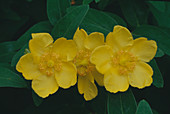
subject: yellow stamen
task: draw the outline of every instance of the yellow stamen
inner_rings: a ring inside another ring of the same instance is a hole
[[[47,62],[47,66],[49,67],[53,67],[54,65],[54,61],[50,60]]]
[[[121,75],[126,75],[133,71],[136,65],[137,58],[132,54],[129,52],[122,50],[116,53],[114,58],[113,59],[112,58],[114,67],[117,67],[118,70]]]
[[[42,73],[44,73],[48,76],[50,76],[54,74],[54,71],[58,71],[62,70],[62,62],[59,55],[54,53],[48,52],[50,53],[45,53],[41,56],[40,60],[39,69]]]

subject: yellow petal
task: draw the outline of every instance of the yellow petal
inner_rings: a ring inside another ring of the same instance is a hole
[[[82,77],[84,76],[79,76],[78,79],[78,89],[80,94],[84,94],[84,98],[87,102],[88,101],[96,97],[98,93],[97,87],[96,87],[95,83],[91,82],[86,76]]]
[[[92,74],[95,80],[98,84],[98,85],[103,86],[104,84],[104,76],[95,69],[96,70],[92,71]]]
[[[145,62],[149,62],[155,55],[157,50],[157,45],[155,41],[151,40],[147,40],[146,38],[142,37],[140,38],[138,38],[134,40],[134,43],[130,51],[141,60]]]
[[[107,91],[115,93],[119,91],[123,92],[127,90],[129,87],[128,76],[121,75],[120,76],[118,72],[113,69],[111,70],[104,75],[104,85]]]
[[[80,94],[83,94],[84,93],[84,89],[85,81],[83,80],[87,80],[84,78],[86,77],[78,76],[78,85],[77,83],[78,87],[78,90]]]
[[[79,49],[83,49],[84,47],[84,41],[87,37],[88,36],[85,30],[83,29],[78,30],[80,29],[78,28],[75,33],[73,39],[75,42],[78,48]]]
[[[131,46],[133,43],[133,38],[130,32],[127,28],[117,25],[116,27],[115,25],[113,32],[111,32],[107,35],[106,40],[106,44],[110,45],[113,49],[113,51],[117,51],[121,49],[122,48],[126,47],[127,46]]]
[[[109,70],[111,66],[110,61],[111,63],[111,58],[113,55],[113,54],[112,50],[110,46],[104,45],[105,46],[100,46],[94,49],[94,50],[91,55],[90,61],[94,64],[95,64],[98,71],[103,74],[108,70]]]
[[[152,78],[153,72],[152,68],[146,63],[142,62],[138,62],[136,65],[136,66],[133,73],[129,75],[129,81],[130,85],[134,87],[143,88],[147,86],[150,86],[153,80]]]
[[[93,50],[98,46],[100,46],[104,44],[104,35],[102,33],[96,32],[94,32],[90,34],[85,40],[84,44],[87,49]]]
[[[34,79],[38,76],[42,74],[41,73],[39,70],[38,65],[34,63],[33,58],[31,53],[29,53],[27,54],[22,56],[18,62],[16,66],[16,69],[17,71],[22,73],[25,79],[30,80]]]
[[[33,33],[32,36],[33,40],[32,38],[29,42],[29,47],[35,61],[36,62],[38,62],[40,57],[44,52],[44,51],[48,50],[50,45],[53,43],[53,39],[49,33]]]
[[[74,60],[72,59],[76,56],[77,52],[77,48],[75,42],[72,40],[67,40],[64,38],[60,38],[56,40],[53,45],[53,50],[52,51],[57,54],[58,54],[64,58],[66,58],[67,62],[68,61]]]
[[[58,89],[59,87],[55,78],[54,75],[48,76],[44,75],[40,75],[40,76],[33,80],[32,83],[32,87],[33,89],[40,97],[45,98],[49,96],[51,94],[55,93]]]
[[[64,62],[66,63],[62,63],[62,70],[58,72],[55,73],[55,77],[57,81],[59,86],[65,89],[70,87],[76,84],[77,80],[77,71],[76,67],[73,63],[69,62]]]

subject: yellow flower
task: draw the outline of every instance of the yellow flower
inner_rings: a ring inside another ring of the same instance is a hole
[[[71,62],[74,58],[76,56],[77,50],[76,45],[73,40],[66,40],[65,38],[61,38],[57,39],[53,44],[53,38],[47,33],[34,33],[33,35],[32,33],[32,38],[29,42],[30,53],[28,53],[22,56],[16,66],[17,71],[21,72],[23,74],[24,78],[28,80],[32,80],[32,87],[33,89],[39,96],[44,98],[49,96],[49,94],[53,94],[57,91],[59,87],[65,88],[69,88],[71,86],[75,85],[77,81],[77,73],[76,66]]]
[[[152,78],[153,72],[152,68],[146,63],[144,62],[148,62],[155,56],[157,48],[156,42],[152,40],[147,40],[147,39],[143,37],[133,40],[133,38],[129,30],[124,27],[117,25],[116,27],[115,25],[113,32],[111,32],[107,35],[106,40],[106,45],[97,47],[92,53],[90,60],[90,61],[96,65],[96,69],[101,73],[104,74],[104,85],[106,89],[107,90],[111,92],[115,93],[119,91],[123,91],[122,92],[127,90],[129,86],[129,84],[134,87],[143,88],[147,86],[150,86],[153,80]]]
[[[92,33],[89,35],[87,35],[86,31],[82,29],[78,30],[80,29],[78,28],[74,35],[73,39],[77,45],[78,49],[78,52],[74,60],[74,62],[77,68],[78,76],[78,90],[80,94],[84,94],[84,97],[86,101],[90,100],[96,97],[98,93],[97,87],[96,86],[94,80],[96,80],[99,85],[102,86],[103,86],[103,75],[98,72],[95,67],[90,61],[90,57],[91,53],[96,47],[104,44],[104,35],[101,33],[96,32]]]

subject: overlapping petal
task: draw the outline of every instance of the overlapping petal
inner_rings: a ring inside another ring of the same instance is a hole
[[[61,56],[63,57],[61,58],[66,58],[66,61],[70,61],[73,60],[77,53],[77,48],[75,42],[72,40],[67,40],[64,38],[60,38],[58,39],[54,42],[52,52],[53,52],[60,55]]]
[[[53,39],[49,33],[33,33],[32,36],[33,40],[32,38],[29,42],[29,47],[35,62],[39,62],[39,59],[42,54],[46,51],[49,50],[49,46],[53,43]]]
[[[94,49],[94,50],[91,55],[90,61],[94,64],[95,64],[98,71],[103,74],[111,68],[113,66],[109,63],[111,62],[111,58],[113,55],[113,54],[112,50],[110,46],[104,45],[105,46],[100,46]]]
[[[117,69],[113,69],[111,70],[105,74],[104,79],[104,85],[107,91],[115,93],[119,91],[123,92],[127,90],[129,86],[128,77],[125,75],[121,75],[115,70]]]
[[[84,47],[84,42],[88,35],[87,34],[85,30],[84,29],[80,29],[78,28],[75,33],[73,39],[75,42],[78,48],[79,49],[83,49]]]
[[[86,48],[92,51],[93,50],[98,46],[100,46],[104,44],[104,35],[102,33],[96,32],[94,32],[90,34],[85,40],[84,44]]]
[[[17,71],[21,72],[23,75],[25,79],[30,80],[34,79],[38,76],[42,74],[41,73],[38,68],[38,65],[34,63],[33,58],[31,53],[27,53],[29,54],[26,54],[20,58],[20,59],[16,66]]]
[[[62,66],[62,70],[60,71],[56,71],[55,73],[55,77],[57,81],[59,86],[66,89],[67,88],[68,88],[76,84],[77,80],[77,70],[75,66],[72,62],[66,62],[64,63],[63,61]]]
[[[33,80],[32,83],[32,87],[33,89],[40,97],[45,98],[49,96],[51,94],[55,93],[58,89],[59,87],[55,78],[53,74],[52,76],[41,75],[40,76]]]
[[[135,70],[134,68],[134,72],[129,75],[129,81],[130,85],[134,87],[143,88],[147,86],[150,86],[153,80],[152,78],[153,72],[152,68],[146,63],[142,62],[138,62],[136,65]]]
[[[130,51],[141,60],[145,62],[149,62],[155,55],[157,50],[157,45],[155,41],[151,40],[147,40],[146,38],[142,37],[140,38],[138,38],[134,40],[134,43]]]
[[[117,25],[116,25],[113,30],[113,32],[111,32],[107,35],[106,40],[106,44],[111,46],[112,47],[114,52],[115,52],[127,46],[131,46],[133,43],[133,38],[130,32],[127,28]]]
[[[83,76],[79,76],[78,79],[78,90],[80,94],[84,94],[84,97],[86,101],[88,101],[96,97],[98,93],[98,92],[97,88],[94,82],[90,81],[88,78],[88,76],[84,76],[83,78]]]
[[[103,86],[104,85],[104,81],[102,80],[104,80],[104,76],[95,69],[96,70],[92,71],[92,75],[98,84],[98,85]]]

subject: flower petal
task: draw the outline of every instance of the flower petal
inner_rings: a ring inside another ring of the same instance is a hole
[[[90,81],[86,76],[78,76],[78,89],[80,94],[84,94],[84,97],[86,101],[88,101],[96,97],[98,93],[97,87],[96,87],[95,83]]]
[[[104,45],[105,46],[100,46],[94,49],[94,50],[91,55],[90,61],[94,64],[95,64],[98,71],[103,74],[108,70],[111,68],[111,63],[110,65],[111,59],[111,58],[113,55],[112,48],[111,50],[110,46]]]
[[[54,75],[48,76],[44,75],[40,75],[40,76],[33,80],[32,83],[32,87],[33,89],[40,97],[45,98],[49,96],[51,94],[55,93],[58,89],[59,87],[55,78]]]
[[[123,92],[127,90],[129,87],[128,76],[124,75],[119,75],[119,73],[114,69],[111,70],[104,75],[104,85],[107,91],[115,93],[119,91]]]
[[[53,39],[49,33],[32,33],[32,38],[34,38],[29,41],[29,47],[35,61],[35,62],[39,61],[40,56],[44,53],[44,51],[48,50],[50,45],[53,43]]]
[[[147,38],[141,37],[142,38],[138,38],[134,40],[134,43],[130,51],[136,56],[140,58],[139,59],[145,62],[149,62],[155,55],[157,50],[157,45],[155,41],[151,40],[147,40]]]
[[[104,44],[104,35],[102,33],[96,32],[94,32],[90,34],[85,40],[84,44],[87,49],[94,50],[94,48],[97,48],[95,47],[100,46]]]
[[[104,84],[104,75],[103,75],[100,73],[95,69],[96,70],[92,71],[92,75],[97,83],[99,84],[97,85],[103,86]]]
[[[124,47],[129,46],[133,44],[133,38],[130,32],[127,28],[117,25],[114,27],[114,28],[113,32],[111,32],[107,35],[106,40],[106,44],[110,45],[113,49],[113,51],[117,51]]]
[[[77,48],[75,42],[72,40],[66,40],[66,38],[60,38],[56,40],[53,45],[53,51],[52,49],[53,52],[58,54],[64,58],[66,58],[67,62],[68,61],[74,60],[72,59],[76,56],[77,52]]]
[[[64,62],[66,63],[62,63],[62,70],[58,72],[55,73],[55,77],[57,81],[59,86],[65,89],[70,87],[71,86],[75,85],[77,81],[77,71],[76,67],[73,63],[69,62]]]
[[[152,78],[153,72],[152,68],[146,63],[142,62],[138,62],[136,65],[136,66],[133,73],[129,75],[129,81],[130,85],[134,87],[143,88],[147,86],[150,86],[153,80]]]
[[[16,66],[16,69],[17,71],[22,73],[25,79],[30,80],[34,79],[38,76],[42,74],[41,73],[39,70],[38,65],[34,63],[33,58],[31,53],[30,53],[23,55],[18,62]]]
[[[85,30],[83,29],[78,30],[80,29],[78,28],[75,33],[73,39],[75,42],[79,50],[84,48],[84,41],[87,37],[88,36]]]

